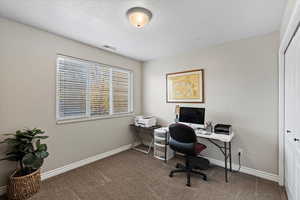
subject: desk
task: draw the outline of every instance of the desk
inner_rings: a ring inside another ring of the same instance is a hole
[[[232,170],[232,163],[231,146],[231,142],[234,137],[234,133],[233,132],[229,135],[222,134],[218,134],[201,130],[195,130],[196,135],[198,138],[202,138],[206,139],[220,149],[220,150],[224,156],[225,166],[224,165],[225,173],[225,181],[228,182],[228,158],[229,160],[229,168],[231,172]],[[215,141],[219,141],[223,143],[225,145],[223,146],[222,146],[216,143]]]
[[[225,166],[224,165],[225,175],[225,181],[228,182],[228,170],[232,171],[232,165],[231,146],[231,142],[235,135],[233,132],[229,135],[221,134],[217,134],[213,132],[208,132],[204,130],[198,129],[194,129],[197,137],[200,138],[206,139],[217,147],[219,147],[218,148],[224,156]],[[162,130],[167,131],[168,131],[168,127],[163,127]],[[216,141],[224,143],[223,144],[223,146],[219,145]],[[228,158],[229,160],[229,170],[228,168]]]
[[[135,138],[132,144],[132,149],[133,149],[140,152],[147,154],[149,154],[153,145],[154,141],[154,133],[153,135],[154,130],[159,128],[162,126],[158,125],[151,127],[145,127],[135,126],[135,124],[130,124],[130,128],[135,132]],[[135,148],[136,142],[141,142],[143,145],[143,141],[140,135],[142,132],[151,134],[152,139],[147,151],[136,147]],[[139,139],[141,140],[137,141],[137,137],[141,138]]]

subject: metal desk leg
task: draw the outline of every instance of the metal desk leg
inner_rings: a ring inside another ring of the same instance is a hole
[[[228,180],[228,174],[227,159],[228,158],[227,151],[227,144],[228,143],[224,142],[224,146],[225,158],[225,180],[227,184]]]
[[[230,165],[230,171],[232,170],[232,166],[231,151],[231,142],[228,142],[228,148],[227,146],[227,142],[224,142],[224,146],[222,146],[213,141],[214,140],[208,139],[208,141],[209,141],[213,144],[218,147],[224,156],[225,164],[225,168],[224,166],[225,172],[225,181],[228,182],[228,159],[229,157]]]
[[[153,148],[154,142],[154,137],[151,141],[151,142],[148,149],[147,154],[149,154],[151,150],[152,146]]]
[[[164,153],[165,157],[164,162],[167,163],[167,144],[165,144],[165,148]]]
[[[166,133],[165,136],[165,153],[164,151],[165,155],[165,159],[164,162],[167,163],[167,159],[168,159],[167,155],[168,151],[167,153],[168,145],[168,133]]]
[[[148,150],[144,150],[137,147],[135,147],[135,143],[138,136],[140,140],[143,145],[143,141],[141,137],[140,138],[141,130],[142,129],[138,128],[134,131],[136,131],[135,140],[132,146],[132,150],[133,149],[140,152],[147,154],[149,154],[151,150],[152,146],[153,148],[154,140],[154,136],[152,139],[150,144],[148,148]]]
[[[152,139],[147,151],[136,147],[131,148],[133,149],[140,152],[147,154],[149,154],[154,143],[154,139]]]
[[[231,148],[231,142],[229,142],[229,155],[230,169],[231,173],[232,171],[232,161]]]
[[[139,133],[135,133],[134,136],[134,140],[131,146],[132,149],[134,149],[138,141],[137,138],[138,137],[137,134]]]

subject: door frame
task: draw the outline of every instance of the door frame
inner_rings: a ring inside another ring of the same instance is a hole
[[[300,0],[297,0],[294,7],[289,21],[286,29],[281,39],[279,50],[278,59],[279,69],[278,73],[279,77],[278,76],[279,82],[279,93],[278,100],[279,104],[278,117],[278,122],[279,156],[279,165],[278,163],[279,171],[279,185],[283,186],[285,182],[285,177],[284,173],[285,169],[284,157],[284,153],[285,129],[285,101],[284,103],[285,92],[284,88],[285,84],[285,53],[288,47],[300,24]]]

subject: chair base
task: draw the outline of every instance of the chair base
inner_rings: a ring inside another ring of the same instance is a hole
[[[207,175],[201,172],[197,171],[194,170],[189,167],[186,166],[180,163],[177,163],[176,166],[177,169],[172,170],[169,175],[169,177],[173,177],[174,172],[175,173],[179,173],[183,172],[187,174],[187,184],[185,184],[189,187],[191,186],[190,181],[190,177],[191,173],[201,175],[203,180],[206,181],[207,181]]]

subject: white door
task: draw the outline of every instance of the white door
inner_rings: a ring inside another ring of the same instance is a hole
[[[298,76],[297,69],[299,65],[300,48],[299,39],[300,33],[298,32],[292,41],[286,52],[285,57],[285,184],[287,193],[290,200],[298,200],[296,197],[296,190],[297,184],[295,175],[296,169],[296,164],[295,160],[296,156],[296,146],[295,139],[297,135],[299,129],[298,125],[300,117],[298,110],[300,103],[297,98],[298,98],[298,94],[297,89],[299,88],[297,79],[300,78],[300,76]]]
[[[294,104],[293,100],[295,95],[293,95],[293,85],[294,75],[295,55],[295,47],[294,42],[292,42],[286,52],[285,57],[285,134],[286,132],[285,139],[285,185],[288,196],[290,200],[293,200],[295,195],[293,191],[294,191],[294,181],[293,174],[294,168],[293,170],[294,165],[293,161],[294,161],[292,138],[294,133],[293,120],[293,114],[294,116],[293,109],[294,109],[293,104]]]
[[[297,151],[295,153],[296,157],[295,162],[295,170],[294,168],[295,172],[295,198],[293,199],[298,200],[300,199],[300,152],[298,148]]]
[[[295,117],[296,131],[294,135],[291,135],[295,138],[292,138],[293,145],[294,149],[294,159],[295,157],[294,164],[294,175],[295,183],[294,187],[295,191],[295,200],[300,200],[300,32],[298,29],[297,33],[294,38],[295,39],[296,49],[296,67],[295,71],[296,75],[296,81],[295,79],[296,85],[296,114],[297,116]]]

